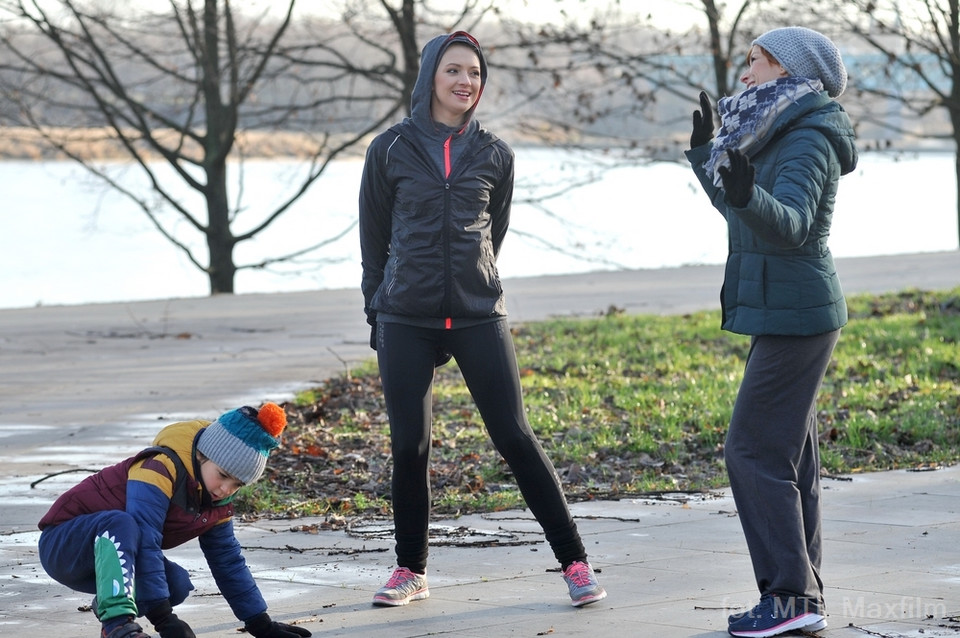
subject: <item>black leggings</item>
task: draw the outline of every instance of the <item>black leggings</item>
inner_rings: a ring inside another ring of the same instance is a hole
[[[586,561],[585,549],[569,510],[553,465],[547,457],[526,419],[514,346],[506,319],[470,327],[448,330],[424,328],[395,323],[380,323],[378,327],[378,362],[390,424],[393,462],[392,491],[398,565],[422,573],[426,569],[430,510],[429,460],[431,437],[434,367],[437,349],[442,346],[454,356],[493,443],[510,467],[525,501],[542,528],[557,559],[564,568],[575,560]]]

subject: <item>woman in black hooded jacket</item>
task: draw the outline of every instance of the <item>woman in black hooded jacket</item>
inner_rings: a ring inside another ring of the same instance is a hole
[[[454,356],[493,442],[513,471],[520,489],[561,565],[574,607],[594,602],[606,596],[587,560],[583,543],[571,516],[556,473],[525,417],[519,374],[496,260],[508,227],[514,179],[514,154],[507,144],[479,125],[473,115],[486,81],[487,67],[480,45],[470,34],[462,31],[433,38],[423,47],[420,72],[413,91],[411,116],[376,137],[367,151],[359,199],[359,221],[363,272],[362,287],[372,346],[376,351],[390,424],[393,464],[392,486],[397,566],[388,582],[373,596],[375,605],[397,606],[429,597],[426,572],[430,507],[429,462],[434,368]]]

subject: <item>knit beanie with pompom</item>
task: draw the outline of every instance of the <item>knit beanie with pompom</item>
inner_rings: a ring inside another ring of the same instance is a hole
[[[259,479],[264,472],[269,452],[279,446],[278,438],[286,426],[286,415],[283,408],[273,403],[267,403],[258,410],[249,406],[245,406],[222,415],[203,430],[197,443],[197,450],[229,474],[246,484],[252,483]]]

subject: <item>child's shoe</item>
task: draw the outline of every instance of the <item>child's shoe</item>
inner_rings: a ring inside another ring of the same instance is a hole
[[[102,624],[101,638],[151,638],[141,630],[143,629],[134,621],[132,617],[127,617],[122,619],[115,619],[106,622]]]

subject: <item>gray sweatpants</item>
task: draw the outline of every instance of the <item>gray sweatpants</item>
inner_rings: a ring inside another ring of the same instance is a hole
[[[836,331],[808,337],[784,336],[756,336],[752,338],[743,379],[735,404],[725,444],[725,460],[733,494],[748,547],[760,594],[778,594],[822,600],[823,585],[820,576],[822,549],[818,435],[816,401],[820,386],[840,333]]]

